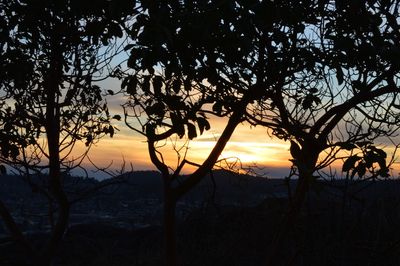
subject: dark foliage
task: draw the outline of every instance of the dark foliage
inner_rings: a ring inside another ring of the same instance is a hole
[[[70,155],[78,141],[83,141],[88,148],[98,138],[107,134],[113,135],[114,129],[110,122],[110,116],[100,88],[95,82],[107,75],[110,59],[115,53],[111,48],[103,47],[122,35],[121,24],[128,14],[126,12],[133,3],[129,1],[102,1],[95,5],[86,1],[16,1],[1,1],[0,78],[0,149],[1,153],[0,161],[24,175],[27,182],[31,184],[33,189],[47,198],[49,211],[49,222],[52,232],[47,242],[38,248],[27,241],[5,205],[0,203],[0,214],[14,239],[25,248],[27,261],[31,261],[35,265],[50,265],[59,243],[68,224],[70,204],[62,185],[61,172],[70,170],[79,166],[87,151],[73,159]],[[47,173],[46,177],[40,185],[32,183],[31,174]],[[2,173],[6,169],[2,165]]]
[[[134,129],[147,137],[152,161],[164,176],[166,191],[166,202],[174,201],[193,187],[214,164],[237,124],[245,120],[255,126],[265,126],[272,136],[291,142],[291,148],[293,167],[289,177],[296,175],[300,181],[293,194],[293,202],[276,240],[282,239],[288,226],[292,226],[299,212],[308,190],[319,176],[316,172],[329,166],[336,160],[344,159],[343,169],[351,179],[355,177],[368,178],[388,177],[391,160],[375,141],[384,137],[391,141],[399,126],[398,98],[399,70],[398,46],[399,40],[398,1],[287,1],[166,1],[160,2],[142,1],[143,13],[138,17],[134,30],[138,37],[133,45],[127,48],[132,53],[127,65],[133,69],[133,75],[124,78],[124,88],[131,98],[125,108],[127,121],[134,116],[141,125]],[[177,167],[171,167],[165,163],[155,143],[176,136],[190,140],[211,126],[203,121],[210,116],[229,116],[229,122],[210,156],[194,173],[181,183],[174,180],[188,160],[178,161]]]

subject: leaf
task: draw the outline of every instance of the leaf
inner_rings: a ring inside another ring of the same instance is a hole
[[[130,77],[128,82],[127,83],[127,90],[126,88],[127,93],[133,96],[136,93],[137,81],[136,77],[132,76],[133,77]]]
[[[69,89],[66,94],[65,99],[65,103],[68,103],[68,105],[71,101],[75,93],[75,90]]]
[[[321,104],[321,99],[318,97],[314,95],[313,95],[312,99],[314,103],[315,101],[316,106],[317,105]]]
[[[176,79],[173,81],[172,88],[173,86],[173,90],[176,94],[179,93],[181,86],[181,81],[178,79]]]
[[[135,68],[136,66],[136,61],[135,57],[131,55],[128,59],[127,63],[127,67],[131,68]]]
[[[350,151],[356,148],[356,145],[352,143],[346,142],[342,143],[340,143],[339,146],[343,149]]]
[[[184,88],[186,91],[190,91],[191,87],[191,82],[188,78],[184,80]]]
[[[170,118],[173,126],[175,127],[179,125],[181,123],[181,119],[178,115],[177,113],[173,112],[170,113]]]
[[[128,51],[130,49],[134,47],[134,44],[129,44],[124,47],[124,51]]]
[[[93,136],[89,134],[86,138],[86,140],[85,145],[88,146],[89,146],[93,139]]]
[[[153,124],[149,123],[145,126],[145,129],[146,135],[148,139],[152,139],[155,135],[155,126]]]
[[[108,46],[109,43],[107,38],[105,37],[104,36],[101,40],[101,41],[104,46]]]
[[[339,86],[340,85],[344,82],[344,75],[341,67],[339,65],[336,69],[336,75],[338,82]]]
[[[290,151],[291,155],[294,159],[296,159],[300,157],[301,149],[299,145],[295,142],[291,140],[290,143],[291,143],[290,147]]]
[[[95,64],[96,57],[92,56],[89,60],[89,64],[93,65],[94,64]]]
[[[115,131],[114,132],[114,127],[110,125],[108,128],[108,132],[109,132],[111,139],[114,135]]]
[[[171,113],[170,114],[170,118],[173,126],[175,130],[175,131],[179,137],[180,138],[182,138],[184,136],[185,132],[184,126],[181,118],[179,113],[175,113],[173,112]]]
[[[114,95],[114,91],[110,90],[107,90],[108,94],[110,95]]]
[[[313,101],[312,96],[313,95],[309,94],[307,95],[306,95],[302,102],[302,105],[303,109],[311,109]]]
[[[365,174],[367,169],[365,164],[363,163],[359,163],[355,169],[356,170],[359,177],[360,178],[362,178]]]
[[[221,114],[222,110],[222,103],[218,102],[216,102],[212,107],[213,112],[214,112],[219,115]]]
[[[188,131],[188,136],[190,140],[191,140],[196,137],[197,137],[196,127],[191,123],[187,123]]]
[[[183,138],[183,137],[185,134],[185,129],[183,124],[179,124],[176,128],[176,132],[179,137],[179,138]]]
[[[115,119],[119,121],[121,120],[121,116],[119,115],[115,115],[114,114],[113,119]]]
[[[379,176],[386,178],[390,176],[389,171],[389,169],[387,168],[382,168],[378,170],[377,173]]]
[[[208,130],[210,129],[210,125],[207,119],[203,117],[197,117],[197,123],[200,131],[200,135],[202,135],[204,131],[204,130]]]
[[[378,155],[378,156],[375,157],[376,161],[379,165],[380,169],[386,169],[388,168],[386,164],[386,161],[384,157]]]
[[[129,79],[129,77],[127,77],[123,79],[121,83],[121,89],[123,89],[127,86]]]
[[[136,20],[139,26],[140,25],[141,25],[145,23],[147,19],[146,20],[147,16],[143,14],[139,14],[136,18]]]
[[[368,168],[372,167],[374,162],[377,162],[377,158],[378,158],[376,154],[371,151],[369,151],[365,154],[364,159],[365,163],[367,168]]]
[[[387,155],[385,151],[381,149],[376,148],[374,149],[377,154],[381,157],[385,159],[387,158]]]
[[[153,85],[154,93],[155,95],[159,95],[161,94],[161,90],[163,82],[163,78],[160,76],[155,76],[152,81],[153,81]]]
[[[123,34],[121,27],[116,23],[111,23],[113,24],[110,24],[108,28],[109,34],[110,34],[114,36],[116,36],[120,38],[124,35]]]
[[[342,170],[343,172],[347,172],[354,168],[355,168],[355,163],[361,159],[362,158],[356,155],[353,155],[346,159],[346,160],[343,165]]]
[[[142,82],[141,87],[143,91],[144,92],[148,92],[146,93],[150,92],[150,76],[145,76],[143,79],[143,84]]]

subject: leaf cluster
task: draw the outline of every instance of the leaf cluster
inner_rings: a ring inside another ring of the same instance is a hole
[[[114,128],[110,123],[110,116],[107,105],[97,80],[101,77],[107,76],[106,70],[113,55],[104,45],[110,45],[123,35],[123,22],[133,11],[135,1],[99,1],[94,5],[89,1],[65,0],[67,1],[33,0],[16,1],[12,0],[0,3],[1,9],[0,70],[0,125],[2,134],[0,148],[3,160],[20,161],[26,156],[36,156],[38,161],[43,155],[48,157],[45,140],[48,134],[59,134],[60,153],[69,155],[76,141],[84,141],[87,147],[103,135],[114,136]],[[50,116],[56,122],[56,129],[49,126]]]
[[[142,126],[149,122],[154,129],[164,127],[178,129],[173,132],[183,137],[184,127],[193,115],[189,110],[210,113],[217,116],[231,116],[244,98],[247,102],[247,113],[242,117],[253,125],[266,126],[274,136],[286,140],[294,140],[302,146],[306,155],[313,154],[313,158],[327,149],[329,158],[320,163],[325,166],[336,159],[337,151],[344,142],[349,144],[394,134],[400,117],[393,107],[398,105],[399,64],[398,49],[399,38],[398,1],[289,1],[233,1],[142,1],[143,13],[139,15],[132,31],[138,35],[133,44],[125,48],[131,53],[127,64],[133,71],[132,77],[126,77],[127,92],[132,95],[145,95],[132,101],[130,108],[140,107],[134,117],[140,117]],[[372,160],[373,164],[381,160],[374,157],[365,161],[368,170]],[[173,82],[181,85],[171,89]],[[192,103],[197,93],[196,104]]]
[[[352,180],[357,173],[359,178],[363,178],[367,172],[367,171],[373,174],[373,177],[382,177],[384,178],[389,177],[389,169],[386,163],[387,156],[386,152],[382,149],[378,148],[369,142],[359,142],[354,145],[354,148],[360,149],[361,151],[348,157],[344,162],[342,169],[343,172],[349,173]]]

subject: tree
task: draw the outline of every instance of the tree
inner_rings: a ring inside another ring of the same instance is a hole
[[[124,79],[123,86],[132,97],[132,101],[126,106],[135,110],[134,116],[139,118],[141,125],[133,128],[147,136],[151,160],[163,174],[165,190],[165,215],[171,215],[173,207],[168,207],[197,183],[214,164],[237,124],[245,119],[255,126],[265,126],[273,136],[290,142],[293,166],[298,182],[281,230],[277,235],[271,257],[278,250],[287,228],[292,225],[301,207],[310,185],[316,178],[316,172],[330,165],[337,159],[344,160],[343,169],[350,177],[363,176],[368,173],[371,178],[386,177],[389,171],[386,152],[373,143],[383,137],[392,137],[399,125],[398,99],[399,83],[399,40],[398,29],[399,1],[287,1],[172,1],[160,3],[142,3],[146,12],[138,17],[137,30],[140,34],[136,44],[132,48],[128,65],[134,69],[133,75]],[[179,185],[175,181],[185,160],[171,172],[154,143],[175,135],[191,139],[197,136],[196,124],[200,133],[210,125],[204,122],[205,115],[229,116],[229,122],[207,160],[192,174]],[[165,225],[168,230],[168,221],[165,217]]]
[[[277,3],[273,1],[207,1],[165,1],[161,3],[142,1],[144,11],[137,17],[134,33],[139,32],[138,39],[129,47],[131,54],[127,64],[132,70],[132,74],[122,78],[121,86],[130,96],[125,108],[125,120],[130,127],[147,138],[149,154],[153,164],[161,171],[164,181],[164,221],[166,244],[167,265],[176,265],[174,211],[176,202],[199,182],[213,167],[238,124],[244,121],[248,115],[248,108],[261,101],[271,104],[275,87],[295,82],[297,77],[314,62],[315,65],[321,58],[310,56],[312,49],[320,50],[320,44],[309,42],[300,46],[304,36],[305,25],[318,27],[323,9],[313,1],[281,1]],[[183,167],[191,163],[185,156],[174,168],[167,164],[157,143],[163,143],[171,137],[183,138],[187,140],[193,139],[211,127],[209,120],[210,116],[229,117],[224,130],[209,155],[198,168],[182,180],[180,174]]]
[[[399,71],[400,61],[398,44],[400,40],[398,35],[399,21],[395,19],[399,14],[399,1],[334,1],[321,4],[323,15],[316,27],[312,25],[305,25],[303,41],[304,52],[309,55],[301,60],[308,66],[289,83],[284,83],[285,70],[282,71],[272,92],[270,103],[261,99],[247,111],[247,119],[254,125],[265,125],[275,137],[292,142],[290,150],[293,164],[298,181],[284,225],[276,238],[275,249],[272,254],[280,247],[279,243],[295,220],[310,186],[320,176],[315,173],[329,166],[336,160],[344,160],[342,170],[351,178],[359,177],[372,179],[389,176],[388,158],[386,152],[375,144],[387,137],[390,145],[398,131],[400,119],[399,104]]]
[[[98,81],[108,76],[111,60],[119,50],[116,38],[123,37],[121,25],[134,8],[134,1],[100,1],[94,5],[88,1],[78,1],[72,0],[60,1],[24,0],[22,1],[3,1],[0,5],[1,38],[0,43],[1,56],[0,101],[0,138],[1,162],[23,174],[33,189],[45,195],[49,200],[49,222],[52,228],[48,241],[41,250],[37,250],[30,244],[4,204],[0,202],[0,213],[11,236],[27,250],[28,259],[36,265],[50,265],[66,230],[68,224],[70,204],[62,184],[65,173],[79,166],[91,145],[104,135],[114,136],[114,128],[110,123],[111,118]],[[82,141],[86,144],[87,150],[77,157],[70,157],[77,143]],[[30,177],[34,175],[43,177],[44,186],[34,183]]]

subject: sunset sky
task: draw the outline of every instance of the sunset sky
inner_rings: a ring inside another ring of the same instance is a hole
[[[256,165],[259,173],[272,178],[281,178],[285,176],[289,173],[290,162],[289,143],[268,136],[266,129],[262,127],[251,127],[247,124],[243,124],[238,126],[232,137],[228,143],[220,158],[229,158],[232,163],[236,158],[240,159],[244,166]],[[116,133],[113,138],[106,136],[93,146],[89,154],[91,160],[101,167],[111,165],[110,169],[117,170],[121,168],[121,164],[125,160],[127,166],[132,164],[134,170],[156,170],[149,158],[145,138],[126,127],[123,121],[114,121],[114,125],[119,129]],[[202,163],[213,147],[222,132],[227,121],[227,118],[210,118],[211,129],[189,143],[189,149],[187,155],[187,160],[197,163]],[[123,117],[122,105],[126,99],[119,95],[107,98],[111,115],[119,114]],[[161,149],[160,149],[166,162],[171,168],[176,168],[177,162],[177,156],[170,143]],[[110,88],[117,91],[119,86],[118,81],[109,80],[104,82],[103,88]],[[392,172],[396,177],[400,171],[399,163],[396,163]],[[97,172],[89,171],[89,174],[101,178],[108,176]],[[332,166],[336,169],[340,171],[343,161],[338,161]],[[190,173],[195,168],[191,167],[185,167],[183,173]],[[84,167],[88,169],[93,169],[92,165],[86,160]],[[389,144],[386,150],[389,154],[393,149]],[[77,148],[77,153],[83,149],[83,145]],[[182,140],[178,140],[178,144],[183,144]]]
[[[230,140],[220,158],[229,158],[232,163],[235,159],[233,158],[239,158],[244,166],[256,165],[258,173],[271,178],[281,178],[286,176],[289,172],[290,162],[289,143],[276,139],[272,139],[266,134],[266,130],[262,127],[250,128],[249,125],[243,124],[238,127]],[[112,163],[110,170],[119,170],[123,161],[129,166],[127,170],[131,170],[129,164],[132,164],[134,170],[156,170],[150,161],[148,154],[145,138],[127,128],[122,123],[117,127],[120,129],[113,138],[107,136],[99,141],[91,150],[89,154],[90,158],[99,166],[103,167]],[[211,121],[211,129],[199,137],[189,143],[189,149],[187,155],[187,160],[197,163],[201,163],[211,150],[221,133],[226,122],[225,118]],[[160,149],[168,165],[175,169],[177,157],[170,144]],[[392,175],[398,176],[400,167],[398,162],[393,165]],[[332,167],[340,171],[342,165],[342,161],[337,161]],[[88,172],[99,178],[104,178],[108,176],[100,173]],[[184,169],[184,173],[189,173],[193,171],[193,167],[188,167]],[[389,146],[386,149],[389,155],[393,148]],[[86,169],[93,169],[92,165],[86,164]]]
[[[272,177],[279,177],[283,175],[287,172],[290,165],[289,145],[285,142],[270,138],[266,133],[265,129],[261,127],[252,128],[248,125],[244,124],[238,127],[220,158],[229,158],[231,162],[238,158],[245,166],[256,164],[265,175]],[[98,164],[102,166],[107,165],[113,162],[112,168],[117,170],[124,158],[127,163],[132,163],[134,170],[156,169],[151,163],[148,154],[145,138],[127,128],[121,123],[117,127],[120,129],[113,138],[106,137],[93,147],[90,153],[90,158]],[[197,163],[201,163],[211,150],[221,133],[226,122],[226,119],[211,119],[211,129],[189,143],[189,149],[187,155],[187,160]],[[175,168],[177,157],[171,145],[167,145],[161,149],[165,159],[171,167]],[[185,169],[186,174],[194,169],[191,167]],[[113,109],[114,113],[118,109]],[[178,142],[178,144],[183,144],[183,142]]]
[[[230,158],[232,162],[237,157],[245,165],[256,165],[261,168],[259,172],[271,177],[281,177],[288,173],[288,168],[290,165],[289,143],[270,138],[265,128],[261,127],[250,128],[249,124],[243,124],[238,126],[232,137],[220,158]],[[107,136],[101,139],[97,144],[93,146],[89,154],[91,160],[101,167],[103,167],[112,163],[111,169],[119,169],[124,159],[127,164],[132,163],[134,170],[140,170],[155,169],[149,158],[145,138],[126,127],[123,121],[119,121],[113,120],[114,124],[120,130],[116,132],[113,138]],[[189,143],[189,149],[187,155],[187,160],[197,163],[202,163],[209,153],[222,132],[227,121],[227,118],[210,119],[211,129]],[[123,110],[121,106],[126,99],[120,95],[117,95],[106,98],[112,115],[118,114],[123,116]],[[161,149],[165,159],[171,167],[175,168],[177,157],[170,144]],[[102,87],[106,89],[111,89],[117,92],[120,85],[118,80],[112,79],[102,81]],[[193,167],[184,168],[185,173],[193,172]],[[90,163],[86,162],[85,167],[91,169]],[[82,150],[83,146],[77,147],[78,151]],[[96,173],[96,177],[100,175],[103,177],[100,173]]]

